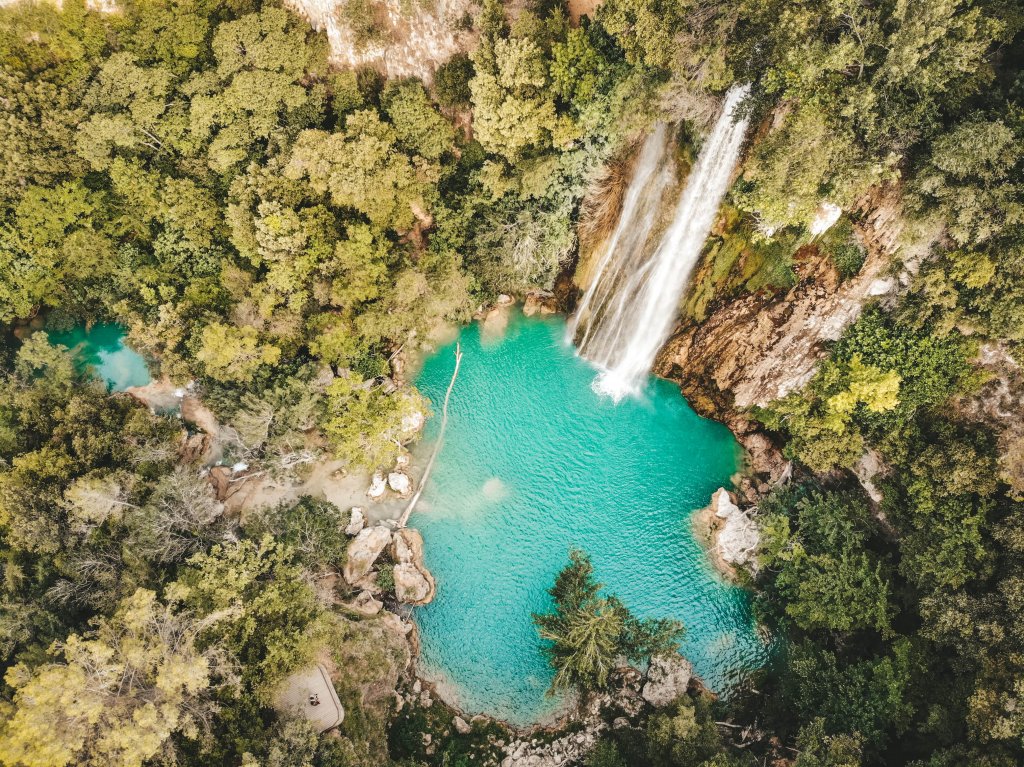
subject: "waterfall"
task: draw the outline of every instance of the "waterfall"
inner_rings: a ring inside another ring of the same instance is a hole
[[[747,92],[747,86],[733,86],[726,96],[722,112],[704,145],[675,207],[669,224],[652,248],[651,236],[657,222],[662,193],[672,180],[669,131],[660,123],[644,143],[624,198],[619,220],[598,262],[591,280],[568,330],[576,341],[581,355],[600,369],[594,389],[617,399],[640,392],[657,354],[669,336],[688,279],[699,258],[735,166],[746,129],[746,120],[734,120],[734,111]]]

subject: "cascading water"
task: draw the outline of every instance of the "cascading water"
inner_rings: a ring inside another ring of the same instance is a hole
[[[671,180],[671,163],[668,159],[668,129],[660,124],[645,142],[625,196],[621,215],[569,328],[582,356],[600,368],[594,389],[617,399],[640,392],[657,354],[667,340],[687,281],[700,255],[736,163],[747,125],[746,120],[735,120],[735,110],[748,91],[747,86],[733,86],[726,96],[721,115],[706,141],[676,205],[671,222],[652,250],[648,243],[656,222],[662,193]]]

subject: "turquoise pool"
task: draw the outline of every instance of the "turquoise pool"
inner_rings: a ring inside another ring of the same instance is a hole
[[[64,345],[76,352],[81,365],[91,367],[95,376],[105,382],[110,391],[121,391],[134,386],[143,386],[151,382],[151,378],[144,359],[124,343],[125,331],[123,326],[115,324],[97,324],[88,329],[80,325],[68,331],[50,332],[49,337],[51,343]]]
[[[768,650],[752,618],[747,592],[726,583],[713,571],[691,530],[691,512],[707,504],[713,491],[727,482],[739,463],[739,448],[727,428],[697,416],[672,384],[652,378],[645,397],[615,404],[591,391],[595,373],[565,341],[563,318],[528,318],[514,312],[504,339],[488,342],[477,323],[460,333],[464,357],[451,402],[446,440],[422,500],[409,524],[423,531],[427,562],[439,585],[435,602],[415,612],[422,640],[421,672],[435,681],[466,711],[493,714],[521,726],[546,719],[558,710],[562,701],[545,696],[551,677],[530,615],[550,606],[546,591],[573,546],[590,553],[598,578],[637,614],[681,618],[688,629],[682,649],[711,690],[724,692],[765,661]],[[454,364],[454,342],[427,359],[417,382],[438,413]],[[424,450],[436,436],[438,416],[428,424]]]

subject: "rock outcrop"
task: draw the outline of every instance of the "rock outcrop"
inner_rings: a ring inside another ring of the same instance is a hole
[[[684,658],[676,653],[656,655],[651,660],[647,675],[647,680],[642,689],[642,696],[647,702],[656,707],[666,706],[687,692],[693,673],[692,665]]]
[[[369,573],[377,559],[392,540],[392,532],[387,528],[380,525],[363,529],[349,544],[347,548],[347,559],[343,569],[343,575],[347,583],[354,584]]]
[[[376,500],[382,498],[387,490],[387,481],[382,472],[375,472],[371,479],[371,484],[366,493],[367,497]]]
[[[712,497],[711,507],[714,514],[714,539],[718,554],[725,563],[732,566],[741,566],[756,567],[756,552],[760,543],[760,533],[757,525],[749,512],[740,509],[733,501],[726,489],[720,488]]]
[[[388,474],[387,483],[391,490],[403,497],[410,495],[412,491],[412,481],[408,474],[400,471],[393,471]]]
[[[362,590],[357,597],[346,605],[348,608],[361,615],[368,616],[373,616],[379,613],[383,607],[383,603],[375,598],[369,590]]]
[[[524,302],[522,311],[525,316],[544,315],[555,314],[559,308],[557,299],[553,293],[542,291],[532,291],[526,295]]]
[[[344,531],[347,536],[356,536],[364,529],[365,523],[365,517],[360,507],[352,507],[350,514],[350,519]]]
[[[897,249],[902,261],[913,262],[925,245],[908,246],[902,243],[903,220],[892,189],[858,203],[864,218],[857,224],[857,235],[866,250],[866,261],[856,276],[842,281],[828,258],[812,245],[801,248],[794,260],[797,284],[786,292],[774,293],[764,290],[730,299],[719,299],[703,322],[684,321],[661,351],[655,365],[655,373],[680,383],[683,393],[700,414],[725,421],[743,443],[758,430],[740,411],[754,405],[765,405],[805,385],[813,375],[830,342],[839,338],[847,326],[856,320],[867,302],[885,297],[909,280],[909,274],[891,280],[887,272]],[[760,456],[752,456],[753,468],[775,480],[785,465],[776,451],[762,451]]]
[[[423,561],[423,540],[419,532],[409,528],[401,528],[394,533],[391,552],[395,563],[393,570],[396,598],[401,602],[414,605],[424,605],[433,600],[436,591],[434,580]]]

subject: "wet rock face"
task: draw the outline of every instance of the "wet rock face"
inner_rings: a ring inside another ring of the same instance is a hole
[[[646,682],[642,690],[642,696],[647,702],[656,707],[660,707],[668,705],[686,693],[693,674],[692,665],[680,655],[674,653],[656,656],[651,659]]]
[[[830,261],[813,246],[802,248],[797,269],[799,282],[786,293],[772,294],[764,291],[719,301],[701,324],[688,320],[679,327],[661,352],[655,364],[655,373],[680,383],[683,393],[699,413],[725,421],[741,439],[755,427],[737,411],[756,405],[766,405],[807,384],[827,350],[828,343],[835,340],[857,319],[867,301],[879,298],[879,288],[899,243],[902,226],[900,214],[888,197],[861,202],[864,219],[858,226],[858,235],[867,250],[867,259],[857,276],[841,282]],[[770,454],[761,453],[766,465],[753,464],[756,471],[774,474],[784,464]],[[888,281],[886,291],[899,289],[898,281]],[[901,259],[909,255],[901,250]]]

